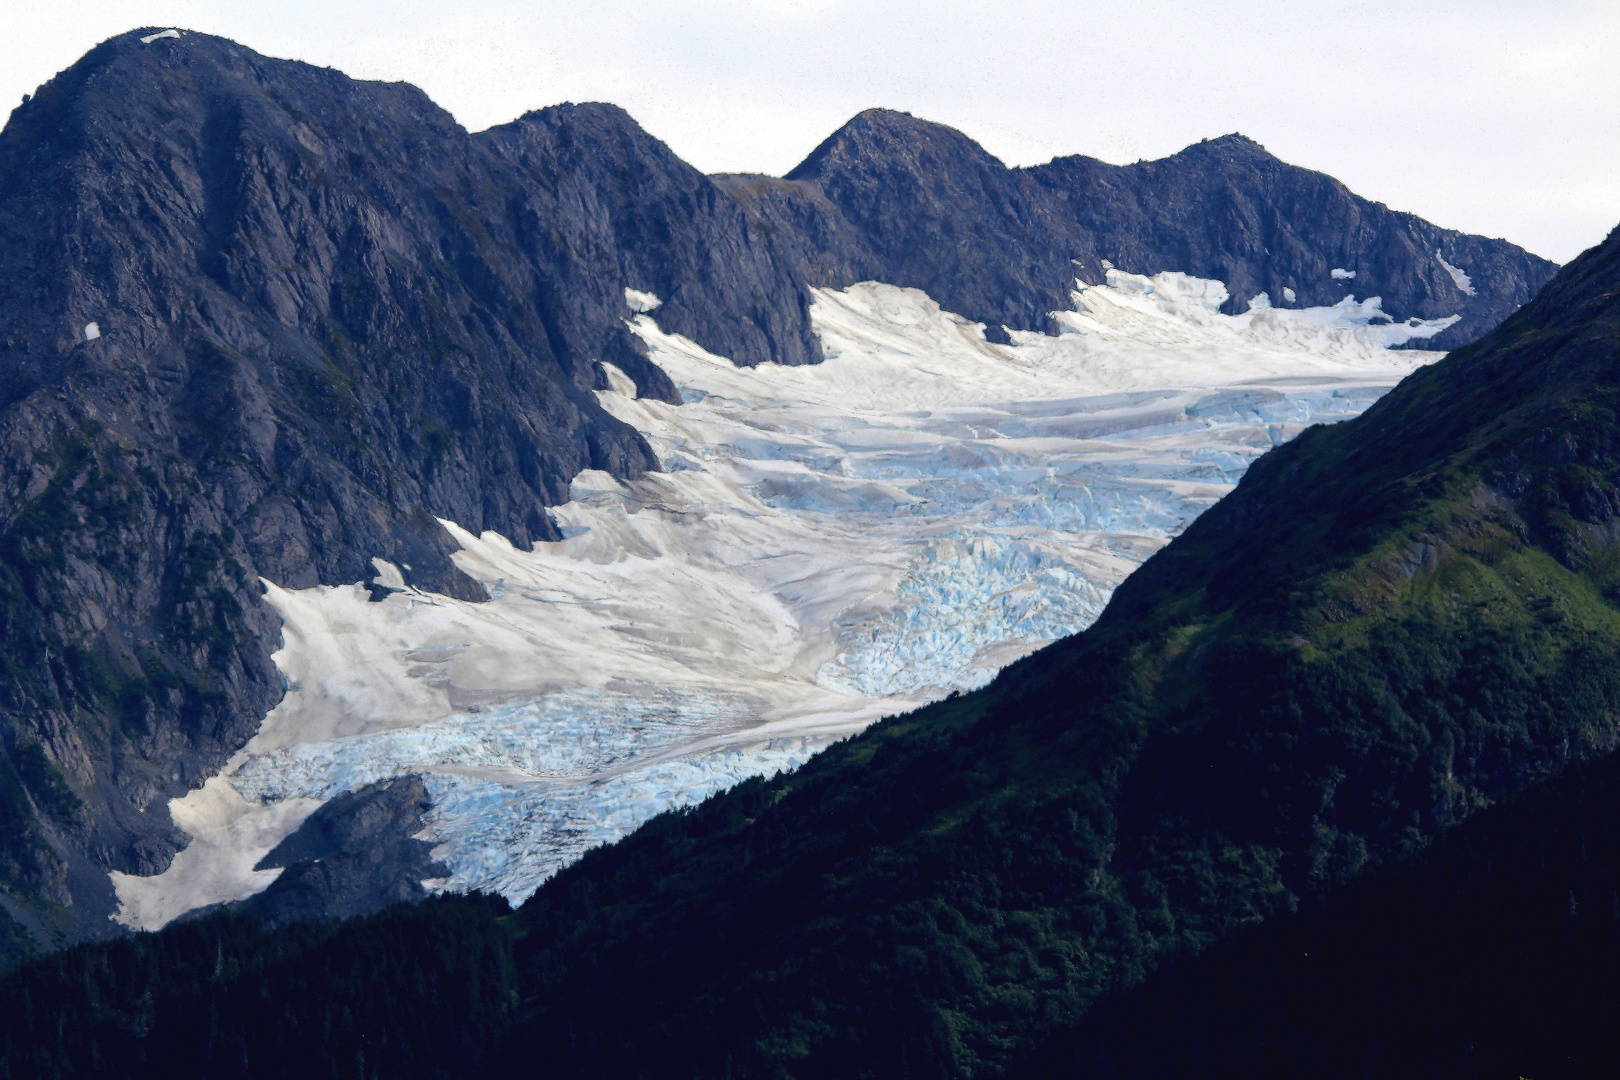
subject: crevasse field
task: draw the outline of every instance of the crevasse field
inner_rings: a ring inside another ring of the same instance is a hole
[[[819,366],[741,368],[657,327],[657,297],[627,290],[636,332],[682,391],[683,405],[636,399],[632,382],[614,369],[602,404],[645,434],[666,470],[626,485],[601,472],[583,472],[555,516],[567,538],[524,553],[493,532],[477,536],[444,522],[464,547],[456,562],[487,587],[491,601],[473,604],[405,588],[397,567],[377,566],[398,588],[379,604],[359,585],[288,591],[268,582],[266,598],[285,620],[284,647],[274,655],[290,689],[250,744],[201,789],[171,803],[174,820],[195,838],[161,876],[114,875],[125,924],[154,929],[194,907],[252,896],[281,873],[251,867],[326,799],[376,780],[420,773],[436,802],[426,833],[451,875],[430,887],[496,890],[516,902],[588,848],[620,837],[648,818],[758,774],[796,767],[827,742],[952,691],[982,686],[1006,663],[1090,624],[1122,578],[1233,486],[1253,459],[1312,423],[1347,420],[1436,353],[1388,348],[1436,334],[1453,320],[1391,323],[1374,299],[1315,309],[1274,309],[1263,294],[1241,316],[1222,315],[1223,285],[1170,272],[1150,278],[1110,271],[1106,286],[1079,287],[1055,337],[1018,331],[1005,347],[917,291],[876,283],[815,292],[812,313],[826,359]]]

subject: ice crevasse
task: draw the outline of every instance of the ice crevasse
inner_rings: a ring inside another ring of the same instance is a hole
[[[202,788],[170,804],[175,820],[194,840],[159,876],[113,875],[125,924],[152,929],[195,907],[252,896],[281,873],[252,866],[325,800],[376,780],[419,773],[435,801],[424,838],[452,873],[433,888],[496,890],[516,902],[588,848],[620,837],[648,818],[754,776],[797,767],[819,748],[884,716],[987,682],[1006,663],[1090,624],[1124,576],[1232,487],[1254,458],[1312,423],[1349,419],[1435,353],[1390,347],[1433,336],[1454,320],[1391,322],[1374,299],[1326,308],[1274,309],[1262,293],[1239,316],[1220,313],[1228,293],[1220,283],[1173,273],[1144,277],[1110,270],[1105,285],[1077,288],[1055,336],[1015,331],[1003,346],[920,291],[876,283],[813,291],[812,319],[826,359],[815,366],[742,368],[658,327],[655,295],[627,290],[633,329],[682,393],[680,406],[636,397],[633,382],[611,366],[602,405],[646,436],[664,469],[629,484],[588,470],[553,513],[566,539],[521,551],[495,532],[476,536],[447,520],[461,569],[485,584],[491,600],[476,604],[406,588],[395,567],[378,562],[379,580],[395,590],[378,603],[359,585],[291,590],[266,582],[266,599],[284,619],[284,643],[274,658],[290,688],[253,740]]]

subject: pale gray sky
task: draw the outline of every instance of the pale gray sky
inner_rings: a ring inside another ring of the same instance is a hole
[[[1620,216],[1620,4],[1552,0],[1384,3],[1319,0],[1002,0],[996,3],[863,0],[644,0],[633,2],[358,0],[0,0],[6,6],[6,60],[0,71],[0,102],[15,102],[105,37],[141,25],[176,26],[228,36],[263,53],[337,67],[356,77],[413,81],[474,131],[558,101],[606,100],[621,105],[684,158],[705,171],[785,172],[848,117],[870,105],[897,108],[960,128],[1011,165],[1031,164],[1074,152],[1119,162],[1163,156],[1202,138],[1241,130],[1286,160],[1333,174],[1359,193],[1451,228],[1504,237],[1561,263],[1603,238]]]

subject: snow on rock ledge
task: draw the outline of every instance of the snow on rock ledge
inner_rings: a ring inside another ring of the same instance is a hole
[[[253,740],[208,786],[170,805],[195,842],[157,877],[114,876],[126,924],[151,929],[198,905],[250,896],[278,873],[250,868],[323,800],[379,779],[419,772],[436,802],[425,838],[453,872],[445,887],[495,889],[517,901],[589,847],[618,838],[659,811],[691,803],[749,776],[795,768],[828,741],[957,689],[981,686],[1009,661],[1090,624],[1125,575],[1231,487],[1252,460],[1310,423],[1352,417],[1432,354],[1386,347],[1439,332],[1450,320],[1391,324],[1374,299],[1318,309],[1272,309],[1262,295],[1240,316],[1221,315],[1222,285],[1171,273],[1148,278],[1111,271],[1104,286],[1078,288],[1057,337],[1019,332],[1004,346],[919,292],[876,283],[812,291],[823,364],[743,369],[657,327],[649,298],[628,295],[635,331],[682,392],[683,405],[635,398],[630,380],[610,369],[603,406],[647,435],[665,469],[632,483],[585,471],[555,516],[567,539],[522,552],[494,532],[475,536],[445,521],[462,548],[456,564],[486,585],[492,599],[477,605],[402,587],[378,604],[359,586],[266,591],[286,627],[275,660],[292,687]]]

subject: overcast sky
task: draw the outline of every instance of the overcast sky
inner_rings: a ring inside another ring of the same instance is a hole
[[[1620,217],[1620,2],[1329,2],[1325,0],[882,2],[878,0],[562,2],[547,0],[255,0],[5,0],[8,43],[0,87],[13,105],[100,40],[138,25],[175,26],[225,35],[261,52],[339,68],[359,78],[413,81],[474,131],[557,101],[605,100],[621,105],[684,158],[705,171],[785,172],[852,114],[872,105],[897,108],[959,128],[1013,166],[1078,152],[1118,163],[1163,156],[1199,139],[1241,130],[1287,161],[1334,174],[1358,193],[1449,227],[1509,239],[1560,263],[1600,240]]]

